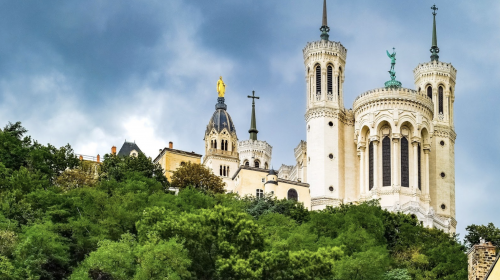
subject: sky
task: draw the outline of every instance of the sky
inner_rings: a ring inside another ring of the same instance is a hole
[[[322,11],[322,0],[195,0],[143,1],[115,0],[61,1],[0,1],[0,126],[20,120],[33,138],[59,147],[69,143],[78,154],[94,156],[108,154],[113,145],[120,148],[124,141],[135,141],[148,156],[154,157],[172,140],[174,148],[203,154],[204,148],[203,135],[217,100],[216,83],[221,74],[226,84],[226,103],[236,127],[239,139],[244,140],[249,138],[251,102],[247,97],[254,89],[260,98],[256,103],[258,136],[273,146],[273,165],[276,169],[283,164],[294,164],[293,148],[305,137],[305,86],[302,50],[307,42],[319,40]],[[398,80],[406,87],[414,89],[412,71],[420,63],[429,61],[432,24],[431,5],[438,5],[437,26],[440,61],[451,62],[458,71],[455,95],[456,165],[456,202],[458,231],[463,238],[466,225],[494,223],[500,228],[500,187],[494,178],[500,170],[499,88],[500,72],[500,0],[468,1],[328,0],[328,23],[331,29],[330,40],[341,42],[348,50],[344,84],[345,108],[351,108],[355,97],[367,90],[382,87],[387,78],[390,62],[385,52],[395,47],[398,58],[396,68]]]

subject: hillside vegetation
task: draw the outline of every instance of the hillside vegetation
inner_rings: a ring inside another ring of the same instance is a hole
[[[311,212],[295,201],[279,200],[268,197],[259,199],[220,193],[216,175],[208,181],[216,187],[191,181],[207,175],[198,166],[188,165],[178,172],[176,182],[185,182],[177,196],[168,191],[169,183],[161,174],[161,169],[144,156],[119,158],[108,154],[97,170],[93,164],[77,160],[70,145],[60,148],[41,145],[26,135],[26,130],[19,124],[8,124],[0,134],[0,279],[251,279],[343,279],[347,280],[360,279],[403,280],[416,279],[467,279],[467,260],[464,246],[455,238],[438,230],[423,228],[415,218],[399,213],[390,213],[381,209],[376,201]],[[203,172],[203,176],[192,176],[197,172]]]

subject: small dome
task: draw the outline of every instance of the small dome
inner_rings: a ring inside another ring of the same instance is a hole
[[[225,128],[231,133],[232,132],[236,132],[234,124],[230,116],[225,109],[217,109],[214,113],[207,127],[207,134],[211,132],[213,128],[214,129],[219,133]]]

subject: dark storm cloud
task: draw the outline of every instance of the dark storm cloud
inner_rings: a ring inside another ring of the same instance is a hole
[[[35,138],[60,146],[69,142],[78,153],[94,155],[107,153],[112,145],[120,146],[124,140],[135,140],[148,155],[154,157],[159,149],[172,140],[177,148],[202,153],[204,149],[203,134],[216,102],[215,84],[220,74],[228,85],[226,102],[241,141],[248,137],[251,102],[246,96],[253,90],[262,98],[257,101],[257,120],[259,139],[268,141],[273,147],[273,164],[276,169],[282,164],[294,164],[293,149],[305,135],[305,88],[302,49],[308,41],[319,40],[322,1],[278,0],[274,1],[228,0],[152,1],[13,1],[0,3],[0,121],[4,125],[9,121],[21,120]],[[467,224],[494,222],[500,227],[500,220],[493,215],[500,192],[496,185],[494,176],[499,167],[498,158],[500,154],[497,104],[500,100],[497,94],[500,58],[498,47],[500,42],[498,14],[500,6],[496,1],[470,2],[442,1],[438,4],[438,41],[441,61],[452,62],[458,71],[455,106],[455,120],[458,136],[456,144],[456,168],[457,218],[461,233]],[[432,26],[431,1],[327,1],[331,40],[339,41],[348,49],[345,86],[345,107],[350,108],[355,97],[365,91],[382,86],[388,78],[388,60],[384,52],[395,46],[398,60],[396,67],[398,78],[406,88],[414,88],[412,71],[419,63],[428,61]]]

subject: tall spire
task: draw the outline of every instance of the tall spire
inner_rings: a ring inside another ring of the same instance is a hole
[[[256,127],[255,107],[255,99],[259,99],[260,98],[255,96],[255,91],[252,91],[252,96],[248,96],[248,98],[252,98],[252,109],[251,122],[251,126],[249,131],[251,140],[257,140],[257,137],[258,131]]]
[[[327,33],[331,30],[330,29],[327,24],[327,15],[326,0],[324,0],[323,7],[323,12],[322,25],[320,29],[321,33],[322,32],[321,36],[320,36],[322,40],[328,40],[329,38],[329,34]]]
[[[439,49],[437,45],[437,41],[436,24],[436,17],[437,13],[435,12],[439,9],[434,4],[431,8],[433,11],[433,26],[432,41],[432,45],[430,50],[431,54],[431,61],[438,61],[439,59],[439,54],[438,56],[439,50]]]

